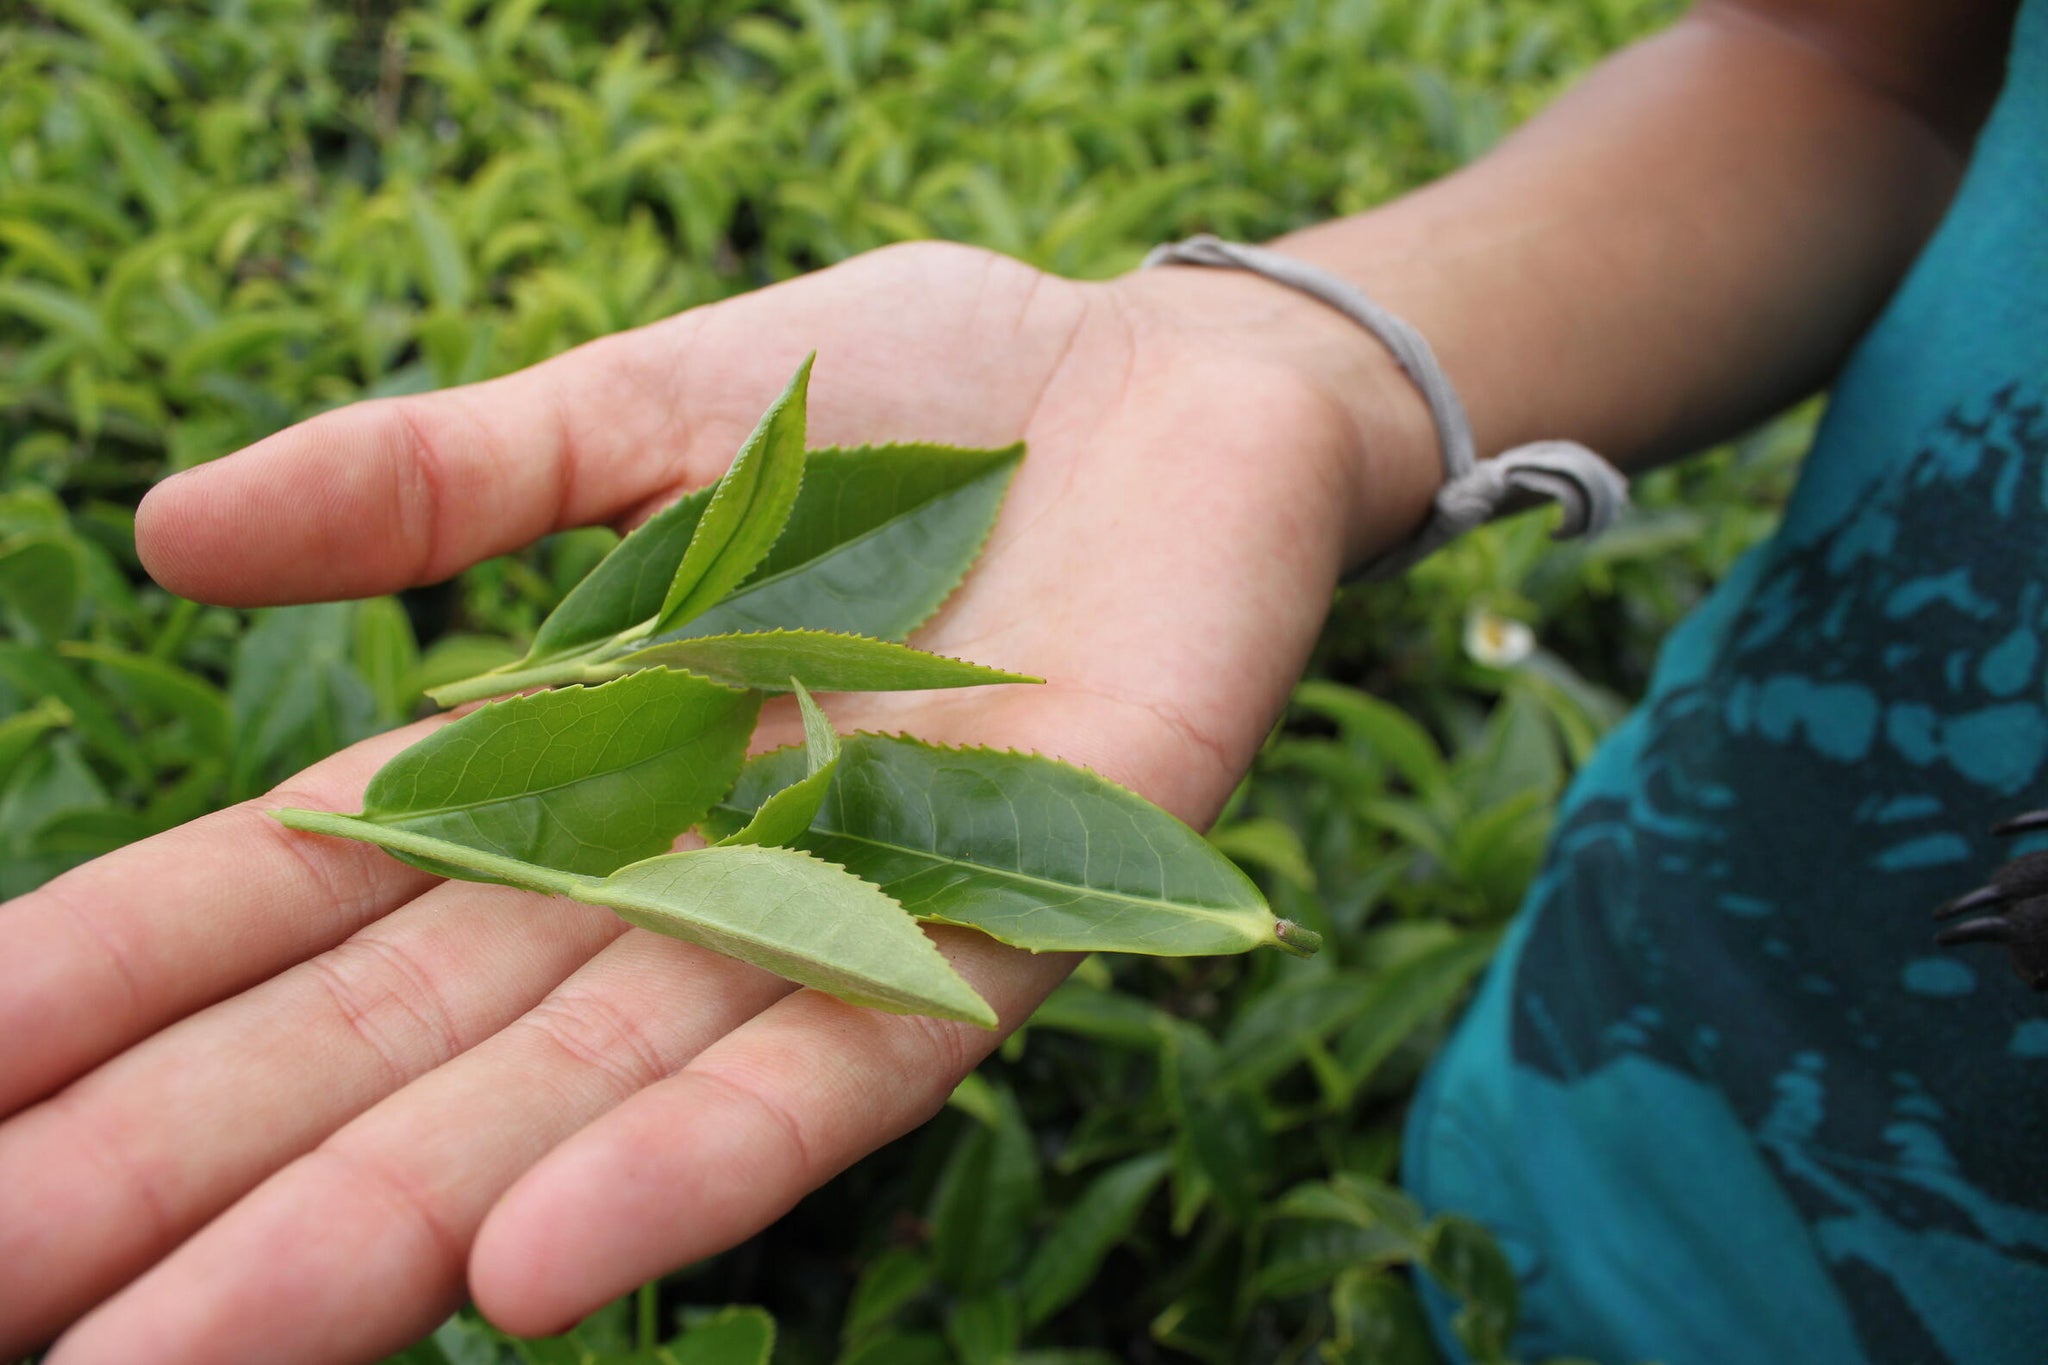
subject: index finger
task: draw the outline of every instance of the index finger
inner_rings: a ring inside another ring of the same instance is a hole
[[[241,606],[365,596],[444,579],[476,561],[517,548],[554,529],[617,520],[664,490],[709,479],[716,468],[685,477],[693,439],[735,403],[757,397],[721,371],[715,383],[693,373],[692,343],[709,311],[702,308],[640,329],[604,337],[512,375],[445,391],[361,402],[312,418],[218,461],[174,475],[150,491],[137,511],[137,548],[153,577],[169,590],[204,601]],[[764,356],[760,373],[771,374],[780,356]],[[687,388],[711,397],[685,404]]]

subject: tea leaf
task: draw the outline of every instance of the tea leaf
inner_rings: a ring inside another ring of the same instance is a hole
[[[1451,1214],[1438,1219],[1431,1229],[1425,1263],[1432,1280],[1464,1303],[1451,1325],[1460,1345],[1480,1360],[1504,1358],[1519,1315],[1519,1286],[1511,1265],[1493,1236],[1481,1224]]]
[[[1253,882],[1196,833],[1170,815],[1094,774],[1040,756],[984,749],[950,749],[906,738],[862,734],[845,739],[836,777],[811,827],[795,843],[884,887],[919,918],[974,927],[1006,943],[1036,951],[1123,951],[1172,956],[1240,952],[1265,944],[1312,953],[1314,936],[1274,917]],[[731,793],[707,816],[707,829],[723,834],[742,825],[770,794],[790,785],[807,764],[803,753],[789,748],[751,760]]]
[[[1013,1365],[1021,1330],[1017,1305],[1013,1297],[999,1290],[990,1291],[957,1300],[947,1312],[945,1326],[947,1339],[953,1346],[959,1365]]]
[[[89,686],[55,654],[31,646],[0,640],[0,681],[25,696],[57,699],[71,714],[71,722],[77,734],[90,742],[100,754],[121,768],[128,777],[139,782],[146,781],[150,770],[142,751],[96,688]]]
[[[1023,450],[1021,445],[987,452],[921,444],[815,452],[806,463],[804,489],[784,534],[752,580],[687,625],[656,640],[780,629],[827,630],[901,642],[930,617],[960,583],[986,541]]]
[[[1031,1027],[1071,1033],[1120,1048],[1154,1053],[1169,1044],[1178,1031],[1188,1026],[1167,1011],[1135,996],[1085,985],[1075,978],[1068,979],[1045,1000],[1031,1018]]]
[[[660,665],[683,669],[726,684],[770,691],[787,691],[793,678],[819,691],[899,691],[1014,683],[1037,683],[1041,680],[868,637],[813,630],[779,630],[683,639],[631,653],[606,666],[621,670]]]
[[[1334,1323],[1329,1358],[1334,1365],[1435,1365],[1440,1360],[1427,1323],[1412,1294],[1401,1282],[1370,1267],[1353,1265],[1338,1273],[1328,1301]],[[1569,1365],[1555,1359],[1547,1365]]]
[[[168,96],[178,91],[177,81],[160,48],[120,7],[105,0],[41,0],[41,7],[52,15],[76,28],[101,46],[121,64],[133,70],[158,94]]]
[[[666,1365],[769,1365],[776,1337],[775,1321],[769,1313],[758,1307],[733,1306],[692,1324],[685,1334],[664,1348],[659,1357]]]
[[[1298,687],[1293,702],[1336,723],[1346,736],[1359,742],[1407,779],[1418,795],[1434,802],[1450,787],[1450,769],[1427,731],[1397,707],[1350,687],[1315,678]]]
[[[1272,1217],[1346,1223],[1362,1229],[1385,1231],[1401,1249],[1402,1255],[1419,1254],[1426,1227],[1423,1211],[1413,1198],[1397,1188],[1347,1172],[1339,1172],[1329,1180],[1305,1182],[1285,1192],[1269,1209]]]
[[[1222,1039],[1218,1083],[1230,1087],[1264,1085],[1306,1059],[1301,1049],[1309,1042],[1320,1043],[1369,1008],[1375,999],[1371,986],[1380,978],[1371,972],[1339,971],[1320,979],[1292,980],[1279,984],[1249,1005],[1236,1019]]]
[[[783,573],[850,541],[867,536],[933,500],[957,490],[994,471],[1013,469],[1024,452],[1021,444],[995,448],[964,448],[932,443],[904,442],[851,447],[827,447],[810,450],[806,463],[804,489],[778,542],[756,574],[763,578]]]
[[[357,603],[350,660],[372,691],[382,715],[392,721],[410,718],[420,698],[410,685],[420,669],[420,653],[409,617],[396,599],[385,597],[365,600]]]
[[[227,697],[236,739],[230,783],[236,795],[249,795],[319,756],[376,731],[376,700],[348,662],[353,643],[354,603],[323,603],[263,610],[238,643]]]
[[[575,687],[497,702],[441,728],[392,759],[371,779],[361,818],[546,867],[597,876],[665,850],[700,817],[737,772],[758,708],[758,696],[658,668],[594,688]]]
[[[1273,1168],[1271,1141],[1252,1102],[1240,1092],[1215,1093],[1211,1087],[1199,1086],[1183,1072],[1178,1076],[1181,1126],[1192,1167],[1200,1173],[1224,1212],[1242,1224],[1258,1216],[1260,1190]]]
[[[714,490],[704,487],[661,510],[622,540],[563,600],[537,631],[532,650],[522,663],[571,652],[600,642],[652,620],[657,615]]]
[[[550,615],[524,658],[486,673],[438,686],[429,694],[443,706],[544,685],[599,681],[623,675],[622,656],[685,640],[804,631],[899,642],[929,617],[960,582],[985,541],[1023,448],[982,450],[908,444],[814,451],[806,459],[787,523],[769,552],[732,593],[694,618],[664,628],[659,621],[716,492],[702,489],[672,504],[621,542]],[[821,689],[838,686],[820,677],[753,658],[755,685],[777,688],[793,671]]]
[[[743,828],[718,842],[725,844],[789,845],[808,828],[830,786],[840,753],[839,741],[827,718],[799,681],[791,679],[802,713],[806,739],[804,748],[807,770],[805,776],[767,798]]]
[[[58,652],[65,657],[81,660],[105,670],[157,712],[184,720],[190,727],[195,749],[204,756],[225,756],[232,745],[227,700],[216,687],[186,670],[146,655],[135,654],[110,646],[80,641],[61,644]]]
[[[1408,1261],[1413,1253],[1413,1244],[1384,1229],[1319,1222],[1282,1227],[1272,1233],[1262,1264],[1248,1288],[1259,1298],[1286,1298],[1319,1290],[1347,1269],[1361,1267],[1380,1268]]]
[[[398,825],[353,816],[289,809],[275,813],[290,828],[368,841],[419,867],[472,880],[501,882],[608,908],[631,924],[725,954],[857,1005],[996,1027],[996,1013],[959,975],[903,908],[877,888],[841,868],[796,850],[738,844],[665,854],[629,864],[602,878],[551,867]],[[550,693],[524,701],[559,698],[564,693]]]
[[[55,697],[46,697],[29,708],[0,720],[0,788],[4,785],[22,759],[46,732],[69,725],[73,718],[71,710]]]
[[[771,405],[714,490],[666,594],[656,628],[657,632],[677,627],[728,596],[763,561],[781,535],[797,498],[804,473],[807,388],[815,354],[805,359],[781,396]]]
[[[992,1083],[993,1123],[977,1125],[956,1148],[934,1187],[930,1209],[933,1257],[942,1282],[966,1294],[993,1289],[1021,1257],[1024,1240],[1041,1201],[1042,1177],[1030,1130],[1009,1087]]]
[[[54,535],[27,535],[0,542],[0,606],[11,608],[46,641],[54,643],[64,638],[77,614],[81,569],[78,556],[67,538]]]
[[[1285,822],[1272,817],[1261,816],[1236,820],[1209,833],[1211,843],[1240,865],[1260,868],[1306,892],[1315,890],[1315,874],[1299,835]]]
[[[1110,1250],[1126,1237],[1151,1194],[1170,1167],[1170,1154],[1158,1150],[1124,1161],[1097,1176],[1073,1202],[1062,1219],[1037,1246],[1022,1275],[1020,1291],[1025,1325],[1032,1326],[1046,1319],[1086,1288]]]
[[[932,1332],[916,1331],[891,1331],[864,1342],[840,1356],[836,1365],[957,1365],[957,1358],[945,1339]]]
[[[937,947],[894,899],[847,870],[793,849],[736,844],[661,856],[621,868],[582,898],[610,908],[631,923],[708,947],[855,1004],[901,1013],[918,1013],[995,1028],[993,1009],[955,972]]]
[[[1338,1057],[1353,1086],[1363,1085],[1395,1049],[1428,1020],[1448,1009],[1471,980],[1487,965],[1498,943],[1498,934],[1474,931],[1419,953],[1376,975],[1353,1021],[1345,1028],[1337,1047]]]
[[[925,1290],[935,1277],[935,1270],[927,1256],[900,1248],[888,1248],[867,1264],[854,1288],[843,1321],[842,1332],[849,1345],[890,1321],[899,1310]]]

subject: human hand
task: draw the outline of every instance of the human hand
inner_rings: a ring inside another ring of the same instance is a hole
[[[265,813],[280,804],[352,809],[371,771],[433,721],[338,754],[273,793],[91,863],[0,910],[0,1358],[65,1330],[50,1361],[369,1360],[426,1333],[465,1296],[515,1333],[555,1331],[632,1286],[744,1239],[849,1163],[929,1117],[1001,1034],[859,1009],[568,901],[432,878],[362,845],[287,832]],[[158,488],[140,509],[137,537],[149,567],[172,590],[235,606],[362,595],[437,580],[560,526],[630,522],[717,474],[801,355],[816,348],[812,443],[907,439],[1030,444],[987,552],[918,644],[1043,675],[1046,687],[830,698],[837,724],[1038,750],[1089,766],[1200,825],[1215,815],[1277,714],[1311,647],[1340,567],[1406,528],[1429,496],[1426,418],[1370,342],[1335,315],[1259,280],[1182,269],[1078,285],[966,247],[897,248],[592,345],[487,385],[331,412]],[[933,931],[954,963],[1014,1029],[1072,964],[1008,950],[968,931]]]

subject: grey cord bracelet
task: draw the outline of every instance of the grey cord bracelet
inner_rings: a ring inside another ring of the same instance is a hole
[[[1564,511],[1556,539],[1598,534],[1609,526],[1627,502],[1627,478],[1592,450],[1568,440],[1545,440],[1518,446],[1484,462],[1476,460],[1471,426],[1460,398],[1425,339],[1413,326],[1385,310],[1354,285],[1322,269],[1283,254],[1203,234],[1153,249],[1143,266],[1182,264],[1244,269],[1309,295],[1359,324],[1386,346],[1424,397],[1438,434],[1445,475],[1428,520],[1412,537],[1360,567],[1354,579],[1379,579],[1397,576],[1449,542],[1480,525],[1544,501],[1556,501]]]

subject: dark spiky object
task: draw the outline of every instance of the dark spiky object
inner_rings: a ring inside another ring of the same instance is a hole
[[[1998,868],[1989,883],[1948,902],[1935,912],[1936,918],[1946,920],[1972,915],[1937,934],[1937,942],[1946,945],[1987,942],[2004,945],[2019,976],[2037,991],[2048,992],[2048,850],[2019,855]],[[1997,827],[1995,834],[2011,835],[2048,829],[2048,809],[2024,814]]]

